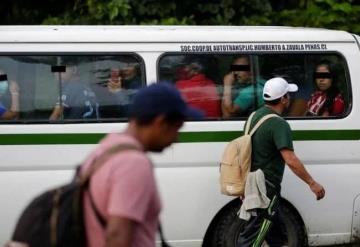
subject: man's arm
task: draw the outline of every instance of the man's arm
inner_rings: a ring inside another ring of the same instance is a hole
[[[232,72],[224,76],[224,89],[222,103],[222,107],[223,117],[230,117],[234,114],[241,111],[240,107],[236,105],[233,104],[232,97],[232,86],[234,82],[234,76]]]
[[[12,81],[11,80],[9,89],[11,96],[11,103],[10,110],[6,111],[1,117],[1,119],[11,120],[16,119],[19,115],[19,88],[18,84],[14,81]]]
[[[291,170],[301,179],[306,183],[307,183],[312,191],[316,196],[318,200],[322,199],[325,195],[325,190],[322,185],[321,185],[315,181],[307,171],[302,163],[298,158],[294,152],[294,151],[287,149],[283,149],[280,151],[284,160]]]
[[[115,216],[111,216],[108,221],[106,230],[105,243],[105,247],[127,247],[132,246],[132,243],[134,232],[135,221],[122,217]]]
[[[63,112],[63,107],[59,105],[56,105],[54,108],[52,113],[49,118],[50,121],[55,121],[60,119]]]

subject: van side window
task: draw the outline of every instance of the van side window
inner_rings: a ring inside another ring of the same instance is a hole
[[[127,110],[132,97],[145,82],[144,64],[140,58],[134,54],[106,55],[80,55],[24,55],[0,56],[0,123],[19,122],[23,123],[34,122],[44,123],[71,122],[86,122],[127,120]]]
[[[221,118],[221,96],[219,83],[218,63],[215,56],[201,55],[196,56],[174,55],[166,55],[161,58],[159,64],[160,72],[159,76],[161,81],[165,81],[173,84],[178,88],[186,102],[192,106],[201,110],[204,112],[207,118],[212,119]]]
[[[119,55],[117,56],[110,56],[94,57],[92,64],[92,71],[93,81],[92,86],[98,99],[99,105],[99,110],[100,118],[104,120],[118,119],[127,120],[128,116],[128,108],[134,95],[139,89],[145,85],[145,75],[144,64],[140,58],[133,55]]]
[[[344,117],[349,109],[351,93],[347,73],[346,63],[341,55],[335,54],[307,53],[286,53],[276,54],[272,53],[242,54],[190,54],[168,53],[161,57],[158,64],[159,80],[174,84],[181,92],[185,100],[194,107],[204,111],[208,119],[244,119],[253,111],[264,105],[262,94],[263,87],[267,79],[277,76],[283,77],[291,83],[298,84],[299,91],[291,95],[291,104],[284,116],[295,118],[309,118]]]
[[[344,117],[348,111],[350,103],[350,83],[346,74],[346,64],[343,58],[336,54],[301,54],[297,53],[295,54],[283,54],[279,55],[269,54],[258,56],[259,64],[259,72],[263,78],[267,79],[276,76],[284,77],[288,81],[298,85],[299,90],[291,95],[291,104],[288,110],[285,114],[289,117],[314,117],[318,118],[335,117]]]

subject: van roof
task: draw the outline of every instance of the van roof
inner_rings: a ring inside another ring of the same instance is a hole
[[[313,42],[354,42],[354,38],[350,33],[343,31],[331,30],[316,28],[268,26],[0,26],[0,43],[59,43],[98,43],[96,42],[107,43],[121,42],[152,43],[175,43],[193,43],[200,42],[204,43],[213,42]]]

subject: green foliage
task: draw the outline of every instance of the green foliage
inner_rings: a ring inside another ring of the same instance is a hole
[[[58,25],[63,24],[67,25],[74,24],[104,24],[102,25],[111,24],[125,24],[129,17],[129,12],[131,8],[129,4],[129,0],[76,0],[71,8],[68,9],[59,15],[60,16],[46,18],[43,22],[43,24],[53,24]]]
[[[291,10],[284,10],[279,13],[272,14],[272,18],[275,24],[282,25],[296,26],[317,27],[333,29],[339,29],[348,31],[356,33],[360,33],[360,6],[356,5],[351,5],[350,1],[342,0],[313,0],[315,1],[310,1],[307,7],[303,9],[300,8]]]
[[[169,1],[161,0],[157,1],[151,0],[139,0],[135,1],[123,0],[112,0],[108,1],[102,0],[76,0],[73,7],[67,10],[58,16],[46,18],[42,24],[111,24],[115,25],[132,24],[152,24],[175,25],[251,25],[260,24],[262,25],[270,23],[269,14],[271,11],[271,6],[268,1],[254,0],[250,1],[244,0],[219,0],[206,2],[202,1],[195,2],[187,0],[179,1]]]
[[[55,0],[39,1],[17,0],[2,0],[0,7],[1,18],[0,23],[19,25],[37,24],[72,25],[76,24],[99,25],[137,25],[141,24],[162,25],[277,25],[298,26],[319,27],[345,30],[356,33],[360,33],[360,5],[351,0],[206,0],[131,0]]]

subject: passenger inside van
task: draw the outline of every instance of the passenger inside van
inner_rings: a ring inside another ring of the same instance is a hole
[[[223,117],[227,118],[230,117],[243,116],[247,116],[253,111],[264,104],[262,96],[262,92],[265,81],[261,78],[255,79],[251,71],[250,63],[250,59],[247,55],[243,55],[235,58],[232,63],[230,67],[230,71],[225,75],[223,80],[224,88],[222,103],[222,107]]]
[[[93,91],[88,87],[86,83],[82,82],[80,79],[77,65],[73,64],[69,64],[66,68],[65,72],[59,72],[62,91],[61,97],[56,104],[49,118],[50,121],[54,121],[59,120],[63,117],[63,119],[72,119],[76,120],[83,119],[98,119],[98,105],[96,97]]]
[[[204,64],[200,61],[194,60],[189,62],[182,67],[177,70],[177,80],[175,85],[178,88],[186,102],[193,107],[202,110],[205,114],[206,117],[211,118],[220,117],[221,115],[220,100],[215,83],[205,75],[204,70]]]
[[[316,89],[308,102],[306,115],[311,116],[338,116],[343,114],[345,109],[344,99],[339,89],[338,84],[338,80],[334,65],[327,61],[328,60],[324,60],[316,65],[313,77]]]
[[[19,114],[19,87],[16,81],[10,81],[9,83],[7,76],[4,72],[0,70],[0,119],[5,120],[13,120],[18,118]]]
[[[128,109],[131,102],[132,98],[136,93],[138,89],[142,86],[139,65],[138,63],[126,63],[123,67],[119,68],[112,68],[110,72],[110,77],[107,81],[105,90],[97,90],[100,105],[99,109],[101,118],[122,118],[128,116]]]

